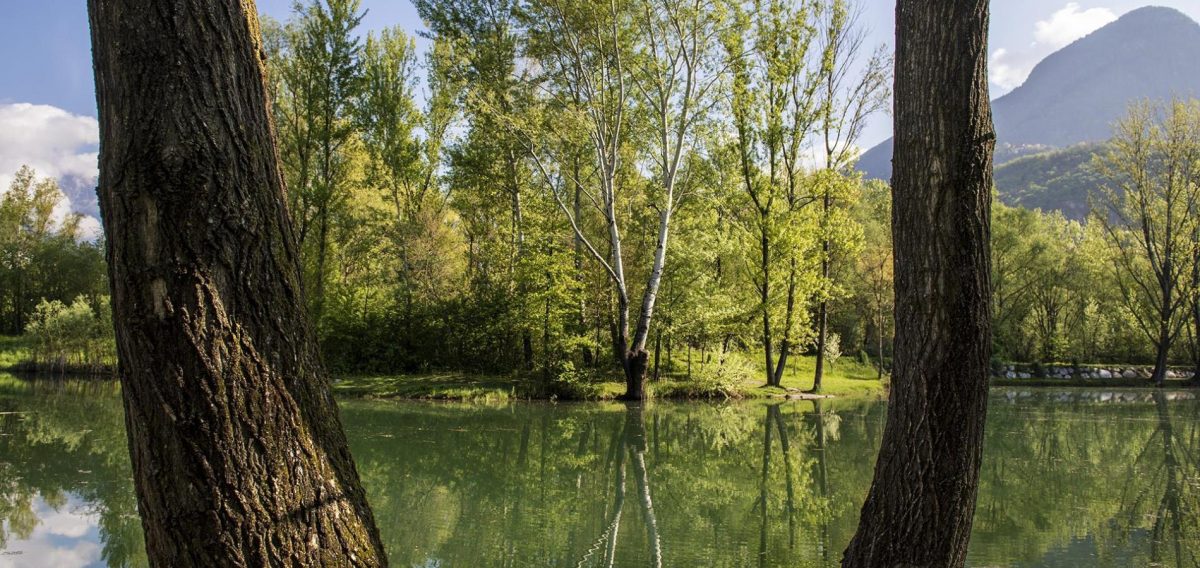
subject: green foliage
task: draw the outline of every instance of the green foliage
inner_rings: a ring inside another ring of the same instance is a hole
[[[750,363],[746,357],[739,353],[726,353],[716,364],[711,364],[704,367],[695,375],[695,381],[687,385],[687,389],[692,396],[732,398],[741,396],[742,386],[747,380],[751,380],[758,375],[754,365]]]
[[[35,171],[28,167],[22,167],[6,192],[0,195],[0,333],[17,334],[23,332],[36,305],[42,299],[69,302],[79,295],[86,295],[94,304],[105,292],[107,284],[102,243],[90,243],[80,241],[80,215],[59,216],[56,211],[65,199],[56,181],[49,178],[38,179]]]
[[[115,369],[116,352],[112,314],[107,297],[101,297],[94,303],[81,296],[68,305],[58,301],[42,301],[36,308],[27,327],[27,334],[31,340],[31,351],[32,361],[36,368],[48,370],[85,370],[96,372]]]
[[[1187,327],[1200,328],[1200,311],[1195,311],[1200,291],[1200,101],[1194,100],[1166,104],[1138,103],[1131,106],[1127,117],[1116,125],[1116,134],[1103,157],[1096,160],[1096,167],[1107,179],[1097,192],[1097,206],[1093,219],[1108,246],[1107,256],[1126,316],[1156,350],[1156,369],[1161,372]]]
[[[13,369],[16,365],[29,362],[31,354],[31,341],[29,337],[25,336],[0,336],[0,371]]]
[[[1059,211],[1069,219],[1080,221],[1086,218],[1090,211],[1090,196],[1103,179],[1094,166],[1094,158],[1106,151],[1102,144],[1082,144],[1059,150],[1053,150],[1019,158],[995,167],[994,181],[999,199],[1008,205],[1047,211]]]

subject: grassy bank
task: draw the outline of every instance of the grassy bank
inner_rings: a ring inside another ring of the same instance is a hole
[[[34,342],[29,336],[0,336],[0,372],[42,375],[114,378],[116,365],[115,356],[104,357],[103,361],[91,364],[84,363],[89,359],[81,356],[60,358],[53,362],[35,361],[33,355]],[[81,354],[76,350],[75,355]]]
[[[31,357],[30,341],[28,338],[20,336],[4,336],[0,335],[0,371],[8,371],[14,369],[28,361]]]
[[[607,400],[614,399],[624,392],[623,379],[617,374],[602,376],[584,385],[547,385],[537,376],[514,375],[506,376],[470,374],[455,372],[372,375],[343,377],[334,385],[335,395],[351,397],[418,399],[466,401],[493,401],[549,398]],[[652,397],[676,399],[701,398],[760,398],[800,396],[803,391],[811,388],[815,359],[811,357],[794,357],[783,379],[781,388],[766,388],[762,364],[750,367],[748,373],[717,382],[710,378],[714,361],[701,363],[697,356],[692,365],[693,379],[688,379],[686,360],[677,359],[670,368],[663,362],[659,380],[648,380],[648,390]],[[821,394],[842,397],[862,397],[883,396],[887,380],[880,382],[874,368],[847,360],[826,371]]]
[[[415,374],[382,374],[336,377],[335,394],[347,397],[479,401],[492,401],[548,398],[603,400],[614,399],[624,392],[623,378],[616,372],[598,375],[594,372],[585,380],[547,385],[540,374],[484,375],[447,371]],[[724,369],[719,367],[713,354],[702,354],[697,351],[692,358],[690,369],[686,355],[677,354],[669,363],[664,356],[660,363],[660,380],[649,380],[648,387],[651,395],[660,398],[760,398],[798,396],[802,391],[811,389],[815,359],[811,357],[792,357],[782,382],[782,388],[765,388],[763,364],[755,354],[737,354]],[[832,396],[881,396],[885,391],[885,382],[877,381],[875,369],[856,361],[845,359],[826,371],[821,394]],[[0,371],[19,372],[39,372],[30,362],[32,348],[28,337],[0,336]],[[59,368],[53,374],[64,374]]]

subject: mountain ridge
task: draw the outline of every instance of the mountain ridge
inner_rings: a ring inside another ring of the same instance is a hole
[[[1147,6],[1126,13],[1115,21],[1075,41],[1039,62],[1021,86],[993,101],[993,112],[999,145],[996,160],[998,166],[1023,156],[1085,143],[1103,142],[1111,136],[1111,125],[1124,114],[1130,102],[1141,99],[1165,100],[1174,97],[1186,98],[1200,96],[1200,74],[1194,70],[1200,59],[1200,24],[1174,8]],[[889,139],[862,154],[857,167],[867,178],[890,179],[893,140]]]

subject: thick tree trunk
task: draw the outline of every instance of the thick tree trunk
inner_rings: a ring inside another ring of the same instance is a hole
[[[626,353],[625,369],[626,379],[626,391],[620,396],[620,400],[633,401],[640,401],[646,399],[645,377],[649,362],[649,353],[643,349],[635,351],[631,350]]]
[[[284,204],[285,193],[269,119],[257,15],[252,3],[238,0],[177,0],[151,4],[138,0],[89,0],[101,137],[99,197],[105,224],[127,431],[148,556],[154,566],[187,566],[386,565],[384,551],[342,429],[305,311],[296,239]]]
[[[932,566],[955,567],[964,566],[976,498],[986,410],[990,352],[990,199],[994,138],[987,84],[987,35],[989,11],[987,0],[898,0],[895,87],[895,149],[893,187],[893,232],[895,247],[896,330],[893,377],[886,427],[872,486],[862,510],[860,525],[843,557],[844,567]]]
[[[1160,281],[1160,298],[1161,306],[1159,314],[1159,333],[1155,341],[1156,354],[1155,365],[1151,377],[1152,382],[1157,386],[1164,386],[1169,363],[1169,354],[1175,335],[1172,331],[1172,324],[1176,311],[1174,288],[1170,281]],[[1169,259],[1165,264],[1164,271],[1168,274],[1172,274],[1172,264]]]

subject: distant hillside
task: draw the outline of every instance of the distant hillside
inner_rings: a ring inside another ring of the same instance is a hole
[[[1106,147],[1102,144],[1081,144],[1066,149],[1041,153],[1018,158],[995,168],[995,183],[1000,199],[1010,205],[1019,205],[1031,209],[1060,210],[1069,218],[1080,220],[1087,216],[1089,209],[1088,196],[1103,180],[1092,165],[1093,158]]]
[[[1031,146],[1041,149],[1067,147],[1080,143],[1105,141],[1111,136],[1111,125],[1125,114],[1128,104],[1134,100],[1200,96],[1200,25],[1177,10],[1159,7],[1146,7],[1129,12],[1114,22],[1048,56],[1035,67],[1023,86],[992,102],[999,146],[996,159],[998,166],[1029,152],[1020,150]],[[890,179],[891,173],[892,143],[890,139],[863,154],[857,167],[871,178]]]

